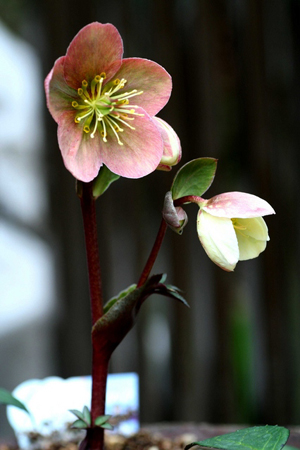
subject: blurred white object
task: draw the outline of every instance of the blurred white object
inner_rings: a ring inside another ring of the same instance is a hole
[[[43,81],[41,73],[41,63],[32,47],[12,33],[0,22],[0,155],[0,204],[7,212],[29,224],[38,223],[43,219],[47,206],[45,175],[45,168],[43,164],[44,151],[43,147],[44,129],[43,124],[42,105]]]
[[[57,440],[67,441],[73,435],[69,428],[76,418],[69,410],[74,409],[82,411],[84,406],[89,406],[91,401],[91,376],[73,377],[66,380],[58,377],[49,377],[42,380],[32,379],[21,383],[11,394],[23,403],[31,413],[31,417],[24,411],[12,406],[7,407],[8,420],[13,428],[19,445],[21,449],[27,449],[32,445],[29,434],[33,432],[42,435],[46,446],[51,436],[55,435]],[[120,421],[113,431],[127,435],[135,432],[139,429],[138,414],[139,403],[138,396],[138,375],[133,373],[113,374],[108,376],[107,390],[106,413],[114,416],[119,415],[127,419]],[[40,439],[38,445],[43,445]]]
[[[119,433],[125,435],[129,435],[137,432],[139,428],[139,421],[138,417],[139,409],[139,381],[137,373],[121,373],[119,374],[111,374],[108,376],[106,402],[106,414],[112,415],[116,420],[118,415],[121,419],[114,424],[114,433]]]
[[[1,289],[0,312],[0,339],[21,329],[32,326],[35,323],[49,320],[55,309],[54,296],[54,277],[53,257],[49,246],[40,239],[27,232],[22,232],[16,227],[4,220],[0,221],[0,281]]]

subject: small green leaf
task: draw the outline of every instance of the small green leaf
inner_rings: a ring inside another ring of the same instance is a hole
[[[102,425],[101,424],[101,428],[107,429],[109,430],[113,430],[114,428],[111,424],[107,423],[106,423]]]
[[[91,415],[89,410],[87,406],[84,406],[83,410],[83,414],[84,420],[88,425],[91,425]]]
[[[102,416],[98,416],[95,420],[95,425],[98,426],[102,426],[104,424],[110,419],[111,415],[104,415]]]
[[[199,196],[203,195],[211,185],[215,175],[217,164],[217,160],[213,158],[200,158],[191,161],[184,165],[177,173],[174,179],[171,189],[173,201],[175,200],[188,195]]]
[[[198,445],[202,447],[206,447],[227,450],[280,450],[285,444],[289,436],[289,431],[285,428],[277,426],[259,426],[238,430],[235,432],[226,434],[190,444],[185,447],[185,450],[189,449],[193,446]]]
[[[29,414],[30,414],[25,405],[13,396],[12,395],[8,390],[1,388],[0,389],[0,404],[4,404],[14,406],[25,411]]]
[[[189,307],[189,305],[182,295],[180,294],[181,290],[175,286],[169,285],[165,285],[166,289],[167,289],[166,294],[162,294],[178,300],[186,306]]]
[[[75,421],[71,426],[71,428],[85,429],[89,427],[88,426],[86,422],[82,420],[79,419]]]
[[[105,165],[103,165],[100,170],[100,171],[93,184],[93,194],[94,198],[98,198],[100,196],[107,190],[111,183],[119,179],[120,177],[121,176],[117,175],[109,170]]]
[[[82,421],[83,422],[85,423],[85,427],[89,427],[91,424],[91,417],[90,412],[87,406],[84,406],[83,410],[82,412],[76,409],[68,410],[72,413],[79,419],[79,422],[77,421],[73,423],[78,424],[74,427],[79,428],[84,428],[80,425]]]
[[[100,416],[95,419],[95,425],[102,428],[106,429],[113,430],[114,427],[109,423],[107,422],[111,416],[109,415],[102,415],[104,416]]]
[[[69,411],[74,414],[77,418],[82,420],[85,421],[84,415],[81,411],[74,409],[73,409],[69,410]]]
[[[167,278],[167,274],[165,273],[163,274],[161,274],[161,278],[159,282],[163,284],[166,280]]]
[[[152,276],[153,281],[155,281],[156,285],[156,286],[152,291],[152,293],[154,293],[171,298],[178,300],[186,306],[189,307],[189,305],[187,302],[180,293],[182,292],[180,289],[175,286],[171,285],[164,284],[167,278],[167,274],[161,274]]]
[[[130,293],[136,289],[136,284],[133,284],[123,290],[116,296],[107,301],[107,302],[104,307],[104,314],[119,300],[123,298]]]

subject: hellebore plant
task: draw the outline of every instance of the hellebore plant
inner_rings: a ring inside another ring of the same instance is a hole
[[[92,23],[82,29],[72,41],[65,56],[58,59],[45,81],[45,86],[48,109],[58,125],[58,142],[66,168],[77,178],[77,193],[80,199],[83,218],[89,278],[92,321],[92,401],[89,421],[81,421],[81,427],[88,431],[80,449],[103,449],[103,430],[109,427],[105,413],[105,396],[108,365],[112,353],[135,323],[136,317],[143,302],[151,295],[156,293],[176,299],[187,305],[177,288],[166,284],[166,275],[150,275],[168,226],[180,235],[187,222],[187,215],[182,206],[188,203],[195,203],[200,208],[197,221],[197,229],[200,240],[208,256],[224,270],[232,271],[238,261],[254,258],[265,249],[268,238],[267,226],[261,216],[275,213],[267,202],[252,195],[235,192],[222,194],[206,201],[202,196],[214,179],[217,163],[214,158],[198,158],[186,164],[177,172],[170,190],[165,197],[160,227],[150,255],[136,285],[131,286],[104,304],[99,257],[95,207],[95,201],[106,191],[110,184],[121,176],[127,178],[141,178],[157,169],[167,171],[180,161],[181,155],[180,141],[174,130],[165,122],[155,116],[168,101],[172,88],[171,77],[162,67],[152,61],[136,58],[122,59],[123,49],[122,39],[114,26],[109,24]],[[77,412],[80,421],[81,413]]]

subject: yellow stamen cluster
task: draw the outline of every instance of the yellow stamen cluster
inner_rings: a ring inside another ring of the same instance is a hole
[[[119,93],[118,91],[125,88],[127,80],[117,78],[103,86],[106,75],[104,72],[96,76],[90,84],[85,80],[82,81],[82,87],[77,89],[78,97],[78,101],[72,101],[72,107],[78,111],[75,117],[75,123],[80,124],[83,120],[83,131],[88,134],[93,138],[98,129],[104,142],[107,142],[107,137],[112,133],[116,138],[119,145],[123,145],[117,133],[124,132],[123,124],[133,130],[136,129],[127,121],[133,121],[135,116],[144,116],[135,111],[138,105],[130,105],[130,98],[142,94],[143,91],[132,90],[128,92]]]

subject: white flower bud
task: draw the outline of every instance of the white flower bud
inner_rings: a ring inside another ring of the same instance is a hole
[[[169,171],[173,168],[171,167],[175,165],[180,161],[182,153],[180,141],[176,133],[172,127],[168,123],[161,119],[157,117],[152,117],[161,134],[163,140],[164,146],[163,155],[160,163],[157,168],[158,170]]]

